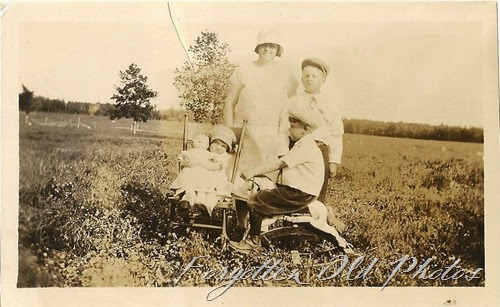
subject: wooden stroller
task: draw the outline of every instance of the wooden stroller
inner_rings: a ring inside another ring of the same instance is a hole
[[[178,227],[185,228],[193,228],[219,230],[221,233],[217,240],[220,240],[224,249],[229,240],[228,233],[228,210],[235,209],[234,200],[230,193],[226,195],[217,195],[217,203],[214,209],[220,212],[221,217],[191,216],[186,220],[180,221],[176,218],[176,214],[181,196],[175,194],[177,188],[173,187],[170,192],[171,195],[167,198],[170,210],[170,215],[168,227],[168,233],[172,234],[174,228]],[[231,184],[235,183],[246,127],[246,120],[241,128],[231,128],[236,136],[236,143],[233,162],[233,167],[230,180]],[[207,132],[205,127],[196,127],[194,124],[190,126],[187,113],[184,117],[183,140],[183,150],[188,150],[188,136],[194,132]]]

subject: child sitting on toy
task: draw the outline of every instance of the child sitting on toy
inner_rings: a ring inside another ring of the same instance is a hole
[[[210,132],[210,137],[202,133],[195,134],[192,139],[194,147],[180,153],[178,159],[182,169],[180,173],[171,185],[179,188],[177,194],[185,192],[179,204],[182,209],[194,205],[204,205],[209,215],[211,215],[213,209],[217,203],[217,194],[228,194],[231,186],[228,181],[228,177],[226,171],[229,161],[229,153],[236,139],[233,131],[225,126],[217,126]]]
[[[263,219],[277,215],[301,211],[318,197],[323,183],[324,165],[322,154],[311,134],[319,125],[317,118],[311,116],[311,112],[295,112],[291,110],[289,120],[290,124],[289,131],[290,137],[296,142],[292,149],[278,161],[256,166],[250,169],[243,170],[242,177],[248,180],[258,175],[282,169],[281,183],[277,183],[276,188],[269,190],[261,190],[250,196],[246,206],[238,207],[238,233],[245,228],[248,217],[250,218],[250,224],[249,237],[239,242],[230,241],[230,245],[234,248],[241,251],[259,251],[261,242],[260,237]]]

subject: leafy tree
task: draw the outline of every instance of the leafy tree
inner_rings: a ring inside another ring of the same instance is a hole
[[[121,87],[115,86],[117,93],[112,96],[111,99],[116,101],[115,108],[111,113],[110,117],[111,119],[132,118],[133,122],[132,129],[135,135],[138,122],[141,121],[146,122],[151,117],[154,107],[150,102],[151,99],[157,96],[157,92],[150,89],[146,83],[148,78],[140,73],[141,69],[136,64],[132,63],[125,72],[120,71]]]
[[[65,112],[67,113],[74,114],[89,114],[89,109],[91,105],[92,104],[81,102],[68,101],[66,104]]]
[[[34,92],[30,91],[23,85],[22,84],[23,90],[23,92],[19,94],[19,109],[25,112],[26,113],[25,118],[25,122],[28,123],[28,120],[29,114],[32,110],[33,100],[33,96]]]
[[[230,51],[228,43],[220,42],[217,33],[206,31],[201,33],[196,39],[194,44],[187,50],[192,56],[192,62],[185,62],[181,69],[177,68],[175,71],[174,85],[180,92],[181,103],[188,111],[192,111],[196,122],[209,122],[213,124],[219,123],[222,120],[223,108],[229,85],[228,78],[234,70],[237,65],[231,63],[227,56]]]
[[[66,110],[66,104],[64,100],[47,98],[42,96],[33,96],[31,104],[29,108],[30,113],[31,112],[65,112]]]
[[[151,118],[154,120],[161,120],[161,112],[159,110],[155,109],[152,112]]]
[[[185,111],[181,109],[176,109],[172,107],[168,108],[170,109],[162,110],[162,119],[169,121],[176,121],[178,122],[183,121]],[[190,116],[192,116],[192,113],[193,112],[188,112],[191,113]]]
[[[95,103],[97,104],[93,104],[91,108],[89,109],[89,113],[90,115],[103,116],[111,116],[111,115],[115,108],[115,105],[108,103]]]

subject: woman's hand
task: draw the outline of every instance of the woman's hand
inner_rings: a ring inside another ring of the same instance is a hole
[[[228,93],[226,97],[225,103],[223,111],[223,124],[228,127],[234,127],[234,111],[235,107],[238,102],[241,89],[242,88],[238,88],[235,84],[230,84],[229,86]]]

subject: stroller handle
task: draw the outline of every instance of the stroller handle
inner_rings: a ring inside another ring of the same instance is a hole
[[[184,119],[183,136],[183,151],[187,150],[187,144],[188,126],[188,113],[185,113],[184,115]]]
[[[231,178],[231,183],[235,183],[237,171],[239,164],[242,148],[242,146],[244,139],[246,131],[247,120],[244,120],[243,123],[241,131],[237,149],[233,170]]]

